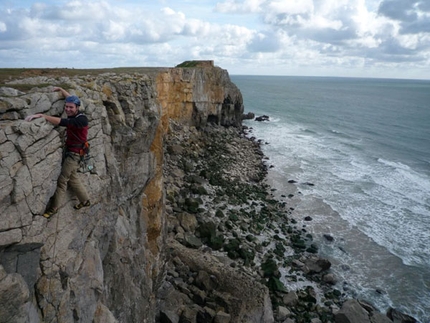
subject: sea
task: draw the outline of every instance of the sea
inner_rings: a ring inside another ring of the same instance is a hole
[[[376,79],[359,78],[231,75],[231,79],[240,90],[243,96],[245,111],[270,117],[268,121],[245,120],[243,124],[253,129],[251,135],[262,141],[262,148],[270,168],[268,179],[278,198],[294,204],[293,214],[319,246],[319,255],[330,260],[338,282],[336,287],[349,296],[368,301],[384,314],[390,306],[424,323],[430,323],[430,80]],[[307,215],[312,221],[304,221]]]

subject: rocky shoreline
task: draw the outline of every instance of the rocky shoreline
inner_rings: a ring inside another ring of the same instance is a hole
[[[318,257],[318,247],[302,225],[294,220],[295,191],[276,193],[267,183],[268,167],[259,142],[252,138],[250,130],[242,127],[243,102],[239,89],[230,81],[227,71],[215,68],[163,68],[150,71],[137,69],[131,74],[101,71],[74,77],[61,74],[51,77],[42,70],[42,75],[0,89],[0,136],[2,170],[0,248],[0,322],[83,322],[106,323],[131,322],[193,323],[198,322],[230,323],[245,322],[341,322],[415,322],[392,310],[390,320],[365,303],[346,299],[336,285],[327,260]],[[61,163],[61,136],[56,128],[40,119],[30,123],[23,121],[26,116],[37,113],[61,115],[65,103],[51,88],[55,83],[80,96],[91,124],[89,139],[96,166],[94,172],[82,174],[81,178],[91,191],[92,207],[76,212],[72,194],[68,197],[56,216],[48,221],[41,216],[55,189]],[[282,203],[274,197],[285,195]]]
[[[318,257],[318,246],[314,243],[311,235],[293,219],[294,206],[274,199],[273,191],[266,181],[268,167],[261,149],[261,143],[252,138],[249,129],[226,128],[212,125],[200,130],[190,127],[172,124],[165,147],[165,164],[164,168],[169,244],[167,275],[160,289],[158,305],[158,322],[313,322],[366,322],[393,322],[364,301],[344,299],[344,294],[335,285],[336,279],[330,271],[330,261]],[[414,322],[405,320],[393,320],[397,322]],[[401,314],[393,310],[394,316]]]

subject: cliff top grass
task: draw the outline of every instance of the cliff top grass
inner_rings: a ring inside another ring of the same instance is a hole
[[[184,68],[203,67],[213,67],[214,65],[214,61],[210,60],[193,60],[189,61],[185,61],[180,64],[179,64],[175,67],[180,68]]]
[[[115,68],[83,69],[67,68],[0,68],[0,87],[5,86],[14,88],[24,92],[29,90],[35,86],[31,84],[9,84],[11,81],[33,77],[44,76],[52,78],[68,77],[92,75],[97,75],[107,73],[115,73],[119,74],[124,73],[143,73],[147,74],[156,72],[162,69],[165,69],[169,67],[117,67]],[[193,60],[191,61],[185,61],[175,67],[178,68],[207,67],[214,67],[214,62],[210,60]]]
[[[97,75],[105,73],[137,73],[135,72],[144,73],[156,72],[161,69],[161,67],[120,67],[116,68],[86,69],[62,68],[0,68],[0,87],[5,86],[15,88],[24,92],[34,87],[34,85],[26,84],[7,84],[12,81],[32,77],[44,76],[53,78],[92,75]]]

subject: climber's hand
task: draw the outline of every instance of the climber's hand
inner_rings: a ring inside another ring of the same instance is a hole
[[[26,117],[25,120],[25,121],[29,121],[28,122],[33,120],[34,119],[39,118],[43,115],[39,114],[34,114],[36,115],[31,115]]]

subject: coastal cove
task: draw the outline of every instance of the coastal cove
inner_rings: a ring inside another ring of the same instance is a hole
[[[430,88],[429,81],[338,78],[232,76],[233,80],[241,89],[246,107],[257,115],[267,115],[269,120],[265,122],[246,121],[245,125],[253,128],[253,135],[267,144],[261,147],[268,158],[267,164],[271,166],[268,176],[277,196],[296,190],[296,203],[294,216],[313,236],[320,249],[320,255],[329,259],[333,263],[332,270],[340,280],[341,288],[347,295],[369,301],[382,311],[391,306],[411,315],[426,323],[430,321],[430,250],[428,246],[430,225],[430,174],[429,170],[430,152],[430,130],[427,124],[430,114],[428,107]]]

